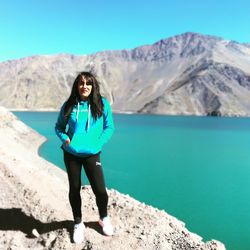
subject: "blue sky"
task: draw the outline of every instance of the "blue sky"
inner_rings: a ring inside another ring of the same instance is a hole
[[[33,55],[43,55],[63,53],[69,53],[78,55],[89,54],[99,51],[108,50],[130,49],[147,44],[151,44],[159,40],[180,34],[188,31],[218,36],[228,40],[250,43],[250,0],[244,0],[161,0],[128,0],[124,1],[114,0],[67,0],[45,0],[41,1],[31,0],[0,0],[0,61],[10,60]]]

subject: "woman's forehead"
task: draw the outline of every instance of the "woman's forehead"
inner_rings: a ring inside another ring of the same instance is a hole
[[[92,82],[92,79],[89,77],[81,75],[80,78],[80,82],[85,82],[83,83],[88,82]]]

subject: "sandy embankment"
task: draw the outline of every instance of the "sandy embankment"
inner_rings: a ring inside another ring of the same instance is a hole
[[[98,215],[93,194],[88,186],[82,189],[83,208],[84,220],[86,226],[85,243],[76,245],[71,242],[73,221],[68,200],[68,185],[66,173],[37,155],[37,150],[39,146],[45,139],[22,123],[11,113],[0,107],[0,187],[1,191],[0,200],[0,249],[98,249],[102,250],[109,249],[165,249],[205,249],[225,249],[223,245],[217,241],[203,242],[201,237],[188,231],[185,227],[184,223],[169,215],[165,212],[146,205],[126,195],[121,194],[114,190],[109,190],[109,212],[115,228],[115,234],[112,238],[103,236],[97,223]],[[31,233],[35,227],[40,235],[36,238]]]

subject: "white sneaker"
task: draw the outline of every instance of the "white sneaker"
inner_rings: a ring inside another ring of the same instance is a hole
[[[103,232],[106,236],[112,236],[113,234],[113,227],[108,216],[107,217],[103,217],[105,218],[99,220],[99,224],[102,228]]]
[[[77,243],[78,244],[83,242],[84,240],[84,231],[85,227],[83,223],[82,222],[78,224],[76,224],[74,225],[73,238],[74,243]]]

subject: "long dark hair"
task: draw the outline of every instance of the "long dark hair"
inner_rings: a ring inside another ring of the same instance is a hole
[[[92,89],[90,94],[88,98],[88,101],[90,105],[92,115],[94,119],[95,120],[103,115],[103,104],[102,99],[100,94],[100,90],[99,83],[93,73],[92,73],[84,71],[79,73],[74,82],[72,88],[71,93],[67,101],[66,102],[64,110],[64,117],[67,121],[69,117],[73,107],[75,105],[81,100],[80,97],[78,89],[78,83],[84,80],[88,83],[92,85]]]

